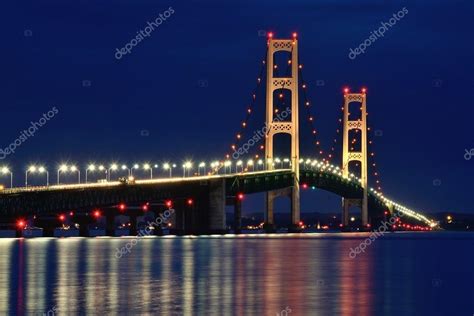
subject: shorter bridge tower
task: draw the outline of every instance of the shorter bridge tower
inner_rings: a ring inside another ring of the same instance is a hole
[[[342,198],[342,222],[343,226],[347,226],[349,223],[349,208],[352,206],[357,206],[361,207],[362,226],[367,227],[368,225],[368,176],[367,154],[368,150],[367,143],[367,122],[366,99],[366,92],[365,88],[359,93],[349,93],[348,88],[344,88],[344,95],[343,120],[343,143],[342,172],[344,177],[349,177],[350,173],[349,166],[351,161],[358,161],[360,164],[361,172],[360,176],[361,182],[360,184],[363,189],[363,195],[361,199],[354,199]],[[360,151],[352,151],[349,146],[350,140],[350,130],[359,130],[361,134],[361,138]],[[350,103],[355,103],[360,106],[361,115],[359,120],[350,120]]]

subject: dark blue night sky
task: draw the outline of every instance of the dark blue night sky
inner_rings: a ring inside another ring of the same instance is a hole
[[[186,157],[194,160],[223,158],[245,114],[265,50],[266,40],[258,30],[271,30],[279,37],[289,37],[294,30],[299,34],[299,54],[323,147],[327,148],[335,135],[342,102],[342,86],[349,85],[355,90],[368,86],[369,124],[381,133],[374,139],[384,192],[389,196],[425,212],[456,211],[474,213],[472,194],[474,190],[474,160],[464,160],[465,149],[474,148],[473,65],[474,49],[472,39],[474,3],[470,0],[364,1],[334,0],[210,1],[53,1],[42,1],[15,1],[2,5],[4,26],[2,30],[1,86],[2,126],[1,147],[5,148],[26,128],[54,106],[58,107],[59,113],[2,162],[13,167],[17,184],[21,184],[25,166],[32,162],[43,162],[53,171],[59,162],[68,161],[84,166],[91,161],[125,163],[172,160],[180,164]],[[348,58],[349,49],[356,47],[384,22],[405,6],[409,13],[353,61]],[[175,12],[120,61],[114,57],[115,51],[135,37],[137,32],[171,6]],[[339,199],[331,194],[307,193],[303,195],[302,210],[339,210]],[[316,154],[307,126],[301,126],[303,156]],[[264,122],[262,101],[251,122],[253,131]]]

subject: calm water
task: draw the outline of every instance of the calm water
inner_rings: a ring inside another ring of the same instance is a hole
[[[326,234],[262,236],[178,238],[143,238],[132,248],[130,253],[118,258],[117,248],[124,247],[132,238],[76,238],[0,239],[0,314],[35,315],[54,311],[58,315],[148,315],[285,315],[285,308],[291,315],[474,315],[474,234],[460,233],[396,233],[378,239],[354,259],[349,258],[349,249],[358,245],[367,234]]]

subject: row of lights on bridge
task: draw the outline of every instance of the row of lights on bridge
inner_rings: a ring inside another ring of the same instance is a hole
[[[133,177],[133,170],[141,170],[150,172],[150,179],[153,179],[153,170],[159,169],[159,165],[146,163],[142,165],[136,164],[130,167],[125,164],[121,165],[114,163],[109,166],[92,164],[88,165],[85,170],[85,183],[88,183],[88,175],[92,172],[104,172],[106,175],[106,180],[110,181],[110,173],[122,170],[127,172],[129,177]],[[197,165],[198,169],[197,171],[198,175],[205,174],[208,166],[214,170],[223,165],[225,173],[233,164],[230,159],[225,161],[214,161],[208,165],[206,162],[201,162]],[[57,185],[60,185],[60,178],[61,174],[70,173],[77,173],[78,179],[78,183],[81,183],[81,170],[75,165],[62,164],[56,169],[57,175]],[[46,186],[50,185],[48,169],[44,166],[30,165],[25,171],[25,186],[28,187],[28,178],[30,174],[46,174]],[[245,161],[239,160],[235,162],[236,168],[240,167],[242,172],[247,171],[250,167],[255,172],[255,166],[259,167],[263,167],[264,161],[260,159],[256,160],[251,159],[246,162],[246,170],[244,170]],[[193,161],[185,161],[182,166],[183,170],[183,177],[190,176],[190,172],[195,165]],[[4,175],[10,175],[10,188],[13,187],[13,172],[7,165],[0,168],[0,173]],[[162,163],[162,170],[169,172],[169,178],[173,175],[172,171],[178,166],[174,163]],[[283,165],[283,163],[291,163],[288,158],[281,159],[275,158],[266,162]]]

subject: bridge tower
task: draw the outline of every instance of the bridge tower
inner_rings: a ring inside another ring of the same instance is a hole
[[[366,99],[366,90],[363,88],[361,93],[347,93],[350,91],[346,88],[344,92],[343,125],[343,148],[342,171],[344,177],[349,177],[350,174],[349,165],[351,161],[357,161],[360,163],[361,171],[360,180],[361,178],[361,186],[363,189],[363,195],[362,199],[352,199],[342,198],[342,224],[346,227],[349,223],[349,208],[352,206],[357,206],[361,207],[362,215],[362,225],[367,228],[368,222],[368,175],[367,154],[368,150],[367,143],[367,122]],[[361,134],[361,140],[360,151],[350,151],[349,140],[351,130],[359,130]],[[361,118],[353,121],[349,119],[350,111],[349,107],[351,103],[355,103],[360,104]]]
[[[273,169],[273,139],[276,134],[285,133],[291,135],[291,168],[295,176],[295,180],[293,186],[286,192],[271,191],[266,193],[266,197],[265,226],[271,230],[274,226],[274,199],[280,195],[287,195],[291,197],[291,219],[292,225],[296,227],[300,220],[300,201],[299,178],[299,133],[298,110],[298,41],[295,33],[292,39],[276,39],[270,34],[268,39],[267,62],[266,105],[266,122],[267,132],[265,142],[266,168],[269,170]],[[291,121],[285,121],[278,119],[275,120],[274,101],[274,90],[286,89],[290,91],[291,95]],[[276,52],[285,51],[290,53],[291,57],[291,75],[288,77],[274,77],[274,57]]]

